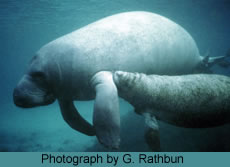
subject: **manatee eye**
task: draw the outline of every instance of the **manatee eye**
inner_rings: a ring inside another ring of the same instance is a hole
[[[43,81],[46,79],[44,78],[46,78],[44,73],[42,72],[33,72],[30,74],[33,79],[33,80],[40,81],[38,80]]]
[[[30,74],[31,78],[34,83],[36,83],[37,86],[41,88],[39,89],[47,89],[48,85],[46,78],[46,75],[42,72],[33,72],[31,73]]]

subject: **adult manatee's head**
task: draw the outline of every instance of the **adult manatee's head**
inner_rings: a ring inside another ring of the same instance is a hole
[[[59,46],[55,42],[47,45],[40,49],[37,54],[33,58],[30,63],[29,67],[27,71],[18,84],[14,90],[13,94],[14,104],[20,107],[28,108],[47,105],[53,103],[57,99],[58,99],[62,114],[65,121],[74,129],[87,135],[91,136],[95,136],[95,131],[94,127],[85,120],[81,116],[78,112],[73,103],[72,84],[72,61],[71,54],[66,54],[72,52],[65,51],[69,49],[68,47],[62,47],[58,51]],[[67,57],[62,55],[71,55]]]
[[[30,63],[29,68],[27,71],[21,79],[14,90],[13,95],[14,104],[20,107],[27,108],[50,104],[54,102],[56,98],[52,92],[52,86],[50,82],[50,76],[49,76],[47,63],[41,56],[35,55],[37,56],[34,56]]]

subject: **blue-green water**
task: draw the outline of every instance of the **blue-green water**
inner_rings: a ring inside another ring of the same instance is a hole
[[[186,29],[193,37],[197,44],[201,54],[205,54],[206,50],[210,52],[211,56],[220,56],[225,55],[226,50],[230,48],[230,0],[162,0],[68,0],[64,1],[58,0],[36,0],[38,1],[24,0],[19,1],[13,0],[1,0],[0,5],[0,115],[0,151],[108,151],[99,145],[95,137],[91,137],[85,136],[71,129],[62,119],[58,105],[55,103],[49,106],[30,109],[21,109],[14,106],[12,99],[12,93],[15,86],[27,67],[29,61],[37,50],[42,46],[52,40],[99,19],[116,13],[139,10],[157,13],[167,17],[176,22]],[[162,151],[230,151],[230,142],[229,125],[210,129],[187,129],[174,127],[160,122],[160,130]],[[121,100],[122,132],[121,130],[122,141],[120,151],[149,151],[143,137],[145,129],[144,120],[132,111],[134,109],[127,103]],[[93,101],[89,102],[77,102],[76,105],[83,116],[91,122],[92,117]],[[215,73],[230,74],[230,69],[222,69],[214,66]]]

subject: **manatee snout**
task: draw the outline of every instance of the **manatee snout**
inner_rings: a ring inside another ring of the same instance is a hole
[[[125,83],[129,83],[125,81],[129,80],[127,78],[130,76],[126,76],[129,74],[127,72],[121,71],[115,71],[113,74],[113,80],[116,85],[120,90],[120,88],[124,88],[123,86],[119,86],[124,84]]]
[[[13,91],[13,100],[15,105],[19,107],[25,108],[29,108],[43,105],[47,105],[53,103],[55,100],[55,98],[48,90],[44,89],[37,84],[35,80],[34,82],[33,79],[29,76],[25,75],[20,81]]]
[[[133,73],[121,71],[115,71],[113,74],[113,78],[114,82],[119,90],[121,90],[123,91],[119,93],[125,92],[126,93],[127,93],[135,87],[139,85],[138,80],[143,77],[143,75],[139,73]]]
[[[26,95],[22,93],[19,88],[16,87],[13,92],[13,99],[14,103],[16,106],[25,108],[27,108],[25,107],[30,105],[27,105],[27,101],[28,101],[26,96],[24,96]]]

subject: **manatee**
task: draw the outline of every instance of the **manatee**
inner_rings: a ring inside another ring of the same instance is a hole
[[[180,26],[172,21],[155,13],[137,11],[117,14],[102,19],[61,37],[47,44],[37,51],[31,61],[28,69],[14,90],[13,96],[14,102],[17,106],[27,108],[51,104],[57,99],[64,119],[73,129],[90,136],[96,135],[99,141],[106,146],[110,148],[118,148],[120,141],[120,122],[119,107],[117,89],[110,73],[100,73],[100,71],[114,71],[118,70],[132,72],[138,72],[148,74],[166,74],[171,75],[189,73],[193,72],[198,67],[205,67],[210,63],[223,59],[225,57],[211,58],[200,56],[199,51],[195,42],[188,32]],[[95,99],[93,119],[93,126],[82,118],[72,102],[75,100],[91,100]]]
[[[161,120],[170,124],[187,128],[208,128],[222,125],[230,122],[230,77],[222,75],[212,74],[194,74],[178,76],[172,76],[148,75],[140,73],[133,73],[118,71],[113,74],[114,81],[118,89],[119,95],[135,107],[135,111],[140,114],[144,114],[149,113],[145,117],[154,117],[149,123],[152,129],[158,129],[157,120]]]

